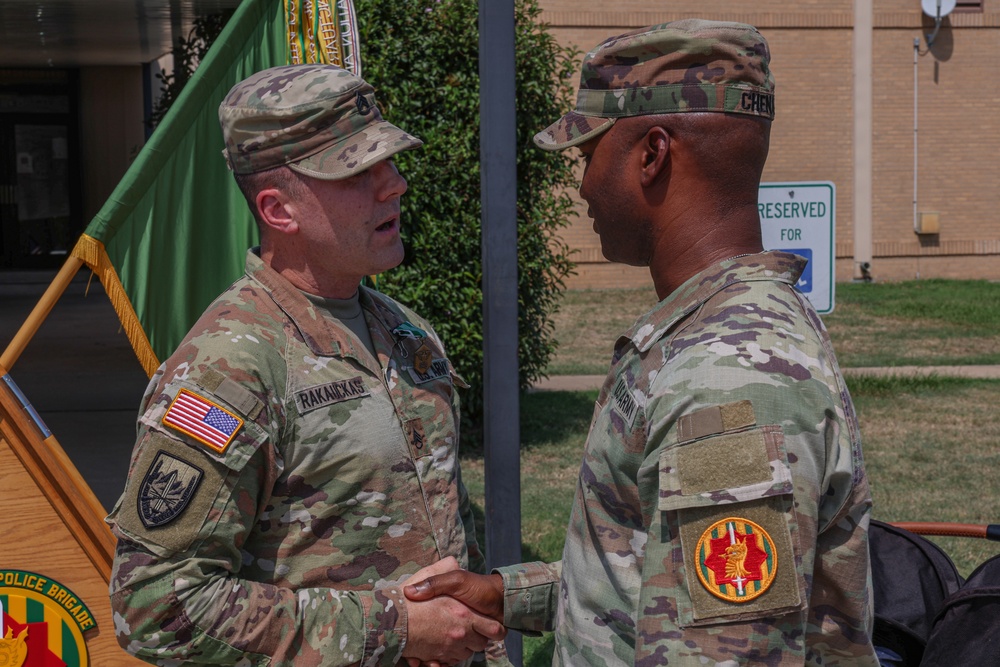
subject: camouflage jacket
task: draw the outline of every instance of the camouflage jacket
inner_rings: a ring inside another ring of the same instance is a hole
[[[867,533],[871,503],[853,406],[822,322],[806,299],[793,288],[805,262],[792,254],[770,252],[726,261],[697,274],[643,317],[617,342],[608,377],[599,395],[578,482],[557,588],[552,583],[560,568],[536,563],[505,569],[508,621],[515,627],[556,630],[555,665],[767,664],[772,665],[877,665],[872,644],[872,595]]]
[[[476,543],[471,510],[458,465],[458,399],[454,384],[462,384],[429,324],[386,296],[362,287],[360,301],[378,358],[374,358],[355,336],[250,252],[245,274],[209,307],[170,359],[155,374],[144,396],[126,490],[108,519],[119,541],[110,589],[119,642],[129,652],[155,664],[269,665],[394,665],[399,660],[406,638],[406,603],[398,580],[450,554],[472,570],[482,571],[485,564]]]

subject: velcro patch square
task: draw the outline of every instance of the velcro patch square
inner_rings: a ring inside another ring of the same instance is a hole
[[[678,622],[681,627],[776,616],[801,607],[806,587],[796,555],[792,534],[795,518],[790,495],[761,498],[736,505],[721,505],[714,507],[694,507],[678,510],[679,535],[687,568],[686,578],[690,603],[680,605]]]
[[[217,453],[224,453],[243,423],[242,419],[219,405],[185,389],[181,389],[163,417],[163,423],[173,429],[187,435],[204,444]]]

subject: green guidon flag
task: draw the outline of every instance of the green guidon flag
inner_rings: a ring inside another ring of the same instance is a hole
[[[97,273],[147,374],[151,376],[162,360],[171,353],[211,300],[242,274],[246,249],[256,243],[256,228],[246,203],[225,164],[217,108],[233,85],[257,71],[280,65],[315,61],[339,65],[361,75],[355,16],[351,0],[243,0],[172,107],[71,252]]]

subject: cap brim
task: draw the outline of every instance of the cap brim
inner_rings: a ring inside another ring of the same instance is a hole
[[[608,130],[614,123],[616,119],[594,116],[590,116],[571,111],[544,130],[534,136],[534,141],[537,146],[547,151],[555,151],[579,145]]]
[[[365,126],[355,134],[322,148],[315,153],[287,165],[291,169],[303,175],[325,180],[338,180],[350,177],[399,152],[422,146],[422,141],[386,121],[382,120],[374,124]]]

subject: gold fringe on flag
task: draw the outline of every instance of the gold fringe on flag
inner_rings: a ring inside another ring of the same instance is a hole
[[[284,0],[290,64],[319,63],[332,64],[346,69],[361,77],[361,71],[356,17],[351,0]]]
[[[300,39],[300,23],[297,0],[284,0],[286,22],[288,42],[288,56],[289,64],[303,64],[302,54],[303,46]]]
[[[132,304],[106,251],[104,244],[90,236],[82,234],[71,254],[81,260],[96,273],[106,292],[139,361],[148,377],[152,376],[160,364],[142,327]]]

